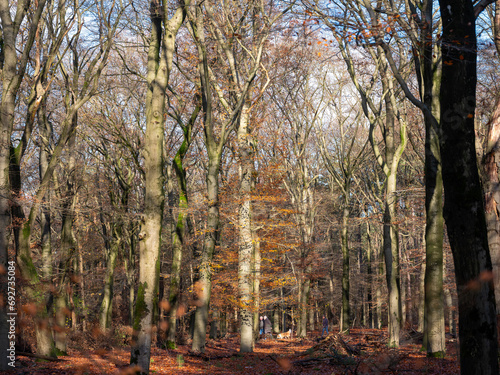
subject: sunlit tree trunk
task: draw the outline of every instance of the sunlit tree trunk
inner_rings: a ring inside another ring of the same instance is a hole
[[[253,352],[253,343],[252,282],[253,276],[251,272],[254,251],[252,238],[251,209],[251,201],[252,175],[254,170],[253,163],[253,157],[254,151],[250,136],[250,108],[249,103],[245,103],[242,108],[237,132],[238,138],[240,169],[240,192],[239,215],[239,245],[238,268],[238,284],[240,296],[240,336],[240,352]]]
[[[173,59],[177,32],[184,20],[184,8],[188,1],[183,4],[179,4],[173,13],[169,6],[169,1],[150,1],[151,33],[148,50],[147,80],[148,88],[146,99],[146,126],[144,159],[145,171],[145,203],[141,226],[139,248],[140,255],[138,288],[134,314],[134,341],[132,346],[130,363],[138,365],[141,373],[149,374],[152,334],[152,330],[155,323],[154,317],[158,307],[157,297],[159,285],[161,238],[163,219],[164,197],[164,157],[163,153],[164,143],[164,123],[166,92]],[[173,16],[168,20],[168,14]]]
[[[396,220],[396,188],[398,159],[394,143],[394,121],[395,121],[393,104],[390,99],[386,99],[386,124],[385,133],[386,159],[388,163],[388,170],[385,195],[384,230],[383,245],[386,270],[386,278],[388,290],[388,311],[389,347],[398,347],[400,335],[402,313],[400,283],[399,246],[399,238]],[[385,83],[383,87],[388,88],[389,83]]]
[[[24,22],[28,11],[28,1],[18,1],[16,6],[7,1],[0,1],[1,36],[2,53],[0,57],[2,92],[0,106],[0,266],[7,270],[8,263],[9,233],[8,229],[11,222],[11,191],[9,175],[11,138],[19,89],[23,80],[30,53],[35,40],[35,36],[42,13],[46,4],[46,0],[41,0],[36,4],[28,22]],[[7,315],[7,303],[2,303],[0,307],[0,353],[6,353],[9,347]],[[0,297],[7,301],[7,285],[6,273],[0,274]],[[29,30],[19,54],[17,48],[21,46],[16,42],[22,25],[24,30]],[[3,354],[0,358],[0,370],[12,369],[8,364],[7,355]],[[50,354],[50,344],[48,349],[45,353]]]
[[[495,102],[492,114],[488,124],[487,142],[482,164],[483,168],[483,179],[485,199],[486,220],[488,229],[488,240],[492,263],[495,289],[495,296],[497,312],[500,317],[499,307],[500,309],[500,222],[499,218],[500,214],[500,123],[500,97],[498,97]],[[500,0],[495,1],[495,8],[493,21],[494,41],[497,53],[497,58],[500,51]]]
[[[254,303],[253,307],[254,323],[254,342],[259,336],[260,298],[260,291],[261,269],[261,260],[260,245],[260,241],[256,232],[255,227],[252,230],[252,236],[254,245],[253,248],[253,269],[254,273],[253,284],[253,291]],[[274,319],[274,327],[278,326],[279,331],[279,315],[277,316],[275,315]],[[274,310],[276,315],[278,310],[276,306],[275,306]]]

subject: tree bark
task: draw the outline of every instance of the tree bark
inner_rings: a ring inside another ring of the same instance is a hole
[[[454,259],[458,298],[459,318],[460,362],[462,374],[498,374],[498,352],[495,300],[491,260],[488,245],[483,199],[476,161],[474,122],[476,102],[477,62],[476,64],[477,50],[474,9],[472,0],[440,0],[441,16],[443,24],[442,47],[443,64],[441,86],[441,123],[442,127],[441,146],[443,181],[445,197],[444,212],[450,244]]]
[[[438,59],[439,51],[434,50],[432,30],[433,30],[433,1],[427,1],[424,5],[425,28],[422,32],[422,53],[421,61],[422,67],[423,101],[431,113],[424,112],[424,119],[426,132],[425,147],[426,230],[425,235],[426,257],[425,277],[424,282],[425,288],[424,305],[424,334],[423,347],[427,352],[427,356],[438,357],[444,357],[446,348],[445,341],[444,310],[443,281],[443,244],[444,228],[442,190],[443,191],[441,160],[439,141],[440,130],[439,125],[439,93],[441,68]]]
[[[145,171],[145,205],[141,229],[139,247],[140,255],[138,289],[134,315],[134,342],[132,346],[130,363],[138,365],[144,374],[149,373],[152,335],[154,320],[158,307],[157,297],[159,285],[161,241],[161,233],[163,221],[164,195],[164,176],[163,172],[164,162],[163,150],[164,146],[164,122],[166,94],[175,48],[175,43],[177,32],[183,22],[188,1],[179,4],[173,13],[169,6],[169,1],[151,1],[151,23],[152,27],[148,54],[147,77],[148,89],[146,97],[146,126],[144,159]],[[167,18],[172,13],[171,19]]]
[[[388,319],[389,341],[388,345],[391,347],[399,347],[402,310],[401,302],[400,279],[399,248],[399,237],[397,227],[395,223],[396,219],[396,184],[398,160],[394,144],[394,109],[390,99],[386,99],[386,132],[385,136],[386,154],[386,159],[389,166],[389,172],[387,178],[385,196],[384,228],[383,245],[386,270],[386,278],[388,290]],[[388,85],[385,84],[386,90]]]
[[[499,218],[500,214],[500,141],[500,96],[495,101],[493,112],[488,124],[487,143],[482,163],[483,171],[483,180],[485,199],[486,220],[488,231],[488,239],[493,271],[495,290],[495,298],[497,310],[497,315],[500,315],[498,310],[500,307],[500,222]],[[500,53],[500,0],[495,1],[495,7],[493,23],[494,39],[497,55]]]
[[[250,121],[250,108],[249,103],[245,103],[242,108],[237,134],[238,136],[240,172],[240,184],[239,223],[238,281],[240,299],[240,352],[244,353],[253,351],[253,318],[252,307],[253,303],[252,298],[252,264],[254,250],[252,237],[251,198],[252,181],[254,168],[253,163],[254,150],[251,141]]]
[[[218,192],[219,187],[218,178],[221,153],[213,154],[209,154],[209,162],[206,180],[207,186],[208,203],[207,226],[207,233],[205,234],[204,245],[201,257],[201,263],[199,269],[199,278],[196,290],[196,295],[198,299],[195,315],[194,330],[192,348],[193,352],[204,352],[206,339],[206,329],[208,321],[208,308],[211,291],[211,263],[216,245],[219,237],[219,219]]]
[[[114,273],[117,259],[121,242],[121,241],[115,238],[112,243],[110,249],[107,259],[106,272],[104,282],[103,296],[100,309],[99,323],[101,330],[105,331],[111,327],[112,316],[113,302]]]
[[[341,235],[342,265],[342,304],[340,324],[342,331],[348,333],[350,325],[350,305],[349,301],[350,287],[349,283],[350,275],[349,256],[348,233],[349,207],[350,181],[345,178],[344,195],[342,213]]]

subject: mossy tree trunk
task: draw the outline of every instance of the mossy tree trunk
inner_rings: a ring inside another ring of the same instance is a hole
[[[163,222],[164,194],[164,136],[165,106],[168,82],[172,64],[177,32],[183,22],[185,14],[185,7],[189,2],[179,4],[173,13],[169,6],[169,1],[151,1],[150,5],[151,29],[148,52],[147,77],[148,90],[146,96],[146,126],[144,159],[145,171],[145,201],[144,210],[139,237],[139,250],[140,254],[138,288],[137,297],[135,306],[133,327],[134,333],[130,363],[140,367],[139,373],[149,374],[152,336],[155,314],[158,308],[158,296],[160,265],[161,233]],[[169,14],[173,14],[171,19],[167,19]]]
[[[64,167],[66,180],[64,192],[60,193],[63,201],[62,212],[61,249],[60,253],[58,289],[55,298],[55,317],[56,329],[54,333],[55,344],[59,355],[67,355],[67,339],[66,330],[69,310],[68,305],[69,296],[67,287],[70,282],[69,275],[72,271],[72,264],[76,254],[77,242],[74,232],[73,227],[76,216],[75,209],[77,198],[77,187],[75,151],[76,137],[76,128],[78,124],[78,118],[76,112],[72,119],[72,129],[74,129],[69,137],[66,148],[68,155],[68,164]],[[66,109],[68,110],[73,103],[73,99],[67,98]]]
[[[2,52],[0,56],[2,91],[0,106],[0,246],[0,265],[6,269],[8,265],[9,235],[9,227],[11,223],[11,190],[9,172],[11,153],[11,139],[14,120],[20,86],[23,81],[31,50],[35,41],[38,25],[45,7],[46,1],[42,0],[35,5],[28,21],[26,22],[29,1],[18,1],[16,7],[7,1],[0,1],[0,17],[2,25],[2,33],[0,37]],[[6,304],[1,304],[0,309],[0,352],[6,353],[9,347],[7,315]],[[7,302],[7,276],[5,272],[0,277],[0,296]],[[18,35],[28,30],[21,52],[18,54]],[[0,360],[0,370],[12,369],[8,365],[7,355],[1,355]]]
[[[396,193],[397,171],[400,158],[405,146],[406,139],[403,126],[401,128],[401,138],[403,142],[396,149],[395,142],[395,111],[394,104],[390,98],[386,98],[386,119],[384,139],[385,147],[385,159],[387,163],[386,176],[387,176],[384,206],[383,245],[383,250],[388,291],[388,320],[389,340],[388,345],[391,347],[399,347],[400,332],[402,321],[402,308],[400,284],[399,241],[398,229],[396,222],[396,206],[397,200]],[[389,89],[393,90],[391,81],[385,76],[383,79],[385,90]]]
[[[445,336],[443,282],[443,242],[444,230],[443,207],[443,189],[441,159],[439,141],[439,94],[440,68],[439,64],[440,58],[436,58],[439,54],[430,43],[424,43],[423,61],[424,103],[431,111],[432,117],[424,113],[424,118],[426,131],[425,150],[426,216],[425,247],[426,245],[425,290],[424,325],[424,341],[423,345],[429,356],[438,357],[443,357],[446,349]],[[424,34],[423,40],[432,40],[432,1],[428,0],[425,15],[428,33]]]
[[[171,348],[175,346],[175,338],[177,326],[177,312],[180,305],[180,288],[182,259],[186,241],[187,229],[188,208],[189,208],[187,185],[187,173],[183,161],[191,143],[193,126],[201,109],[200,96],[196,95],[196,104],[188,122],[185,125],[180,116],[175,116],[175,118],[182,129],[184,137],[183,141],[176,154],[172,163],[176,176],[179,194],[178,205],[178,214],[177,219],[171,230],[172,252],[172,261],[169,296],[170,309],[168,313],[167,347]]]

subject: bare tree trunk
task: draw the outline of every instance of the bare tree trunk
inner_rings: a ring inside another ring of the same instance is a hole
[[[104,331],[111,327],[112,316],[113,300],[114,272],[121,241],[117,238],[114,238],[112,243],[110,249],[107,259],[107,264],[106,273],[104,281],[103,299],[102,300],[100,309],[99,322],[101,329]]]
[[[29,20],[25,22],[28,9],[24,1],[17,2],[17,8],[8,2],[1,2],[0,7],[0,15],[2,26],[2,52],[0,58],[1,69],[0,74],[2,85],[2,92],[0,106],[0,265],[6,270],[8,266],[9,234],[8,229],[11,223],[11,209],[12,199],[9,171],[11,152],[11,138],[14,121],[14,116],[19,89],[23,80],[31,49],[34,43],[39,21],[47,1],[43,0],[35,4],[34,11]],[[13,369],[9,366],[6,353],[10,346],[8,335],[9,330],[7,304],[3,302],[0,307],[0,352],[4,353],[0,358],[0,370]],[[4,302],[8,300],[8,286],[6,273],[0,274],[0,296]],[[22,46],[23,50],[19,55],[17,50],[18,44],[16,40],[23,24],[23,33],[27,30],[29,31]],[[46,353],[52,354],[49,347]]]
[[[218,178],[220,162],[220,155],[213,155],[210,159],[206,178],[208,201],[207,232],[205,235],[203,251],[201,257],[201,263],[199,269],[199,280],[195,291],[198,299],[198,305],[195,313],[194,332],[192,346],[192,350],[196,352],[204,352],[206,339],[206,329],[208,321],[208,307],[210,299],[211,289],[211,263],[214,251],[219,235],[219,220],[218,191],[219,187]]]
[[[145,168],[145,204],[140,236],[139,249],[140,253],[138,289],[134,315],[134,344],[131,350],[131,364],[137,364],[143,373],[149,374],[152,335],[152,331],[158,306],[157,298],[159,283],[161,240],[161,233],[163,221],[164,195],[164,157],[163,153],[164,143],[164,123],[166,92],[174,54],[176,35],[184,19],[185,13],[184,7],[189,5],[189,0],[179,5],[172,14],[168,1],[151,1],[151,34],[148,52],[148,61],[147,74],[148,90],[146,100],[146,127],[144,160]]]
[[[124,264],[127,281],[127,286],[129,291],[128,295],[129,315],[129,322],[130,326],[133,326],[134,316],[135,287],[135,256],[137,241],[137,235],[134,223],[130,223],[128,244],[129,243],[128,251],[124,260]]]
[[[252,174],[254,170],[253,161],[254,150],[250,136],[251,132],[249,127],[250,111],[249,103],[245,103],[241,111],[238,132],[239,156],[240,168],[240,188],[239,219],[239,245],[238,268],[238,284],[240,296],[240,352],[244,353],[253,351],[253,340],[252,287],[252,280],[253,276],[251,273],[254,250],[252,238],[251,205]]]
[[[253,248],[253,261],[254,277],[253,281],[254,309],[254,342],[259,336],[259,331],[260,291],[261,269],[261,264],[260,241],[256,230],[254,226],[252,229],[252,236],[254,245]],[[279,328],[279,316],[278,320],[274,322],[277,323]],[[275,311],[277,308],[275,305]]]
[[[389,298],[388,304],[389,344],[390,347],[398,347],[401,324],[402,308],[401,303],[400,280],[399,257],[399,244],[397,228],[393,223],[395,216],[395,200],[396,180],[395,175],[391,174],[388,179],[386,193],[387,197],[384,218],[384,254],[386,269],[386,276]]]
[[[488,240],[492,263],[495,289],[495,299],[497,311],[497,320],[500,321],[500,222],[499,218],[500,204],[500,133],[500,96],[496,100],[493,112],[489,121],[486,148],[482,162],[483,172],[483,180],[485,199],[486,220],[488,231]],[[493,23],[494,39],[497,55],[500,53],[500,0],[495,1],[495,7]]]
[[[48,282],[52,274],[52,259],[51,236],[51,221],[50,206],[51,202],[50,195],[49,191],[44,198],[40,217],[41,235],[42,257],[42,277]],[[39,177],[42,179],[48,167],[50,156],[50,140],[52,136],[52,129],[46,117],[46,100],[43,100],[38,111],[38,118],[41,143],[39,154]]]
[[[367,294],[368,316],[368,328],[375,328],[374,315],[373,311],[374,309],[373,292],[375,288],[374,287],[373,267],[372,262],[372,251],[373,253],[372,246],[373,246],[372,241],[369,222],[367,221],[366,227],[367,241],[367,247],[366,251],[367,257]]]
[[[349,205],[350,181],[345,181],[343,206],[342,215],[341,236],[342,258],[342,305],[340,321],[341,331],[348,333],[350,325],[350,305],[349,301],[350,287],[349,283],[350,273],[349,256],[348,233]]]
[[[419,281],[419,292],[418,315],[418,326],[417,331],[422,333],[424,332],[424,328],[425,302],[425,267],[426,269],[425,263],[422,263],[421,266]]]
[[[443,63],[441,87],[441,148],[444,194],[444,212],[450,244],[454,258],[459,310],[460,362],[462,374],[498,374],[498,352],[496,311],[491,259],[489,251],[482,193],[477,166],[474,124],[476,101],[477,63],[477,46],[474,9],[472,0],[439,0],[443,25],[442,44],[442,62],[452,61],[450,65]]]

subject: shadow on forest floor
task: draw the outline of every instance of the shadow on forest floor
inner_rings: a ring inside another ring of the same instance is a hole
[[[208,340],[206,352],[202,355],[193,355],[188,345],[180,345],[176,350],[163,350],[153,346],[150,374],[218,374],[222,375],[237,374],[253,375],[292,374],[355,374],[359,375],[378,374],[459,374],[459,365],[457,359],[457,342],[448,338],[446,359],[426,358],[425,353],[420,352],[421,342],[408,334],[404,335],[400,349],[390,349],[386,347],[387,336],[386,331],[373,329],[352,329],[350,335],[340,335],[333,333],[321,341],[319,332],[310,333],[311,338],[303,339],[296,338],[279,340],[275,339],[260,340],[256,343],[254,353],[243,355],[239,354],[239,336],[235,334],[223,339]],[[77,375],[92,374],[130,374],[129,364],[130,352],[127,347],[108,349],[101,349],[85,351],[70,350],[69,355],[56,362],[36,362],[33,358],[18,356],[16,370],[4,374],[73,374]]]

